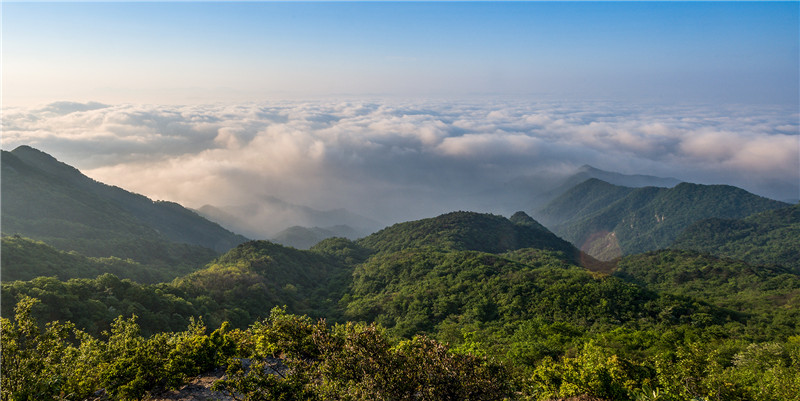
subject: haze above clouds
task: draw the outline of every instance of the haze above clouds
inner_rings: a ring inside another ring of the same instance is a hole
[[[302,3],[155,2],[151,3],[3,3],[3,150],[23,145],[38,147],[96,179],[156,198],[194,206],[304,205],[320,210],[343,208],[386,224],[461,209],[501,212],[525,203],[496,191],[518,177],[568,174],[584,164],[620,173],[671,176],[691,182],[732,184],[778,200],[800,198],[800,11],[795,3],[706,2]],[[260,213],[250,222],[274,234],[297,216],[282,212]]]

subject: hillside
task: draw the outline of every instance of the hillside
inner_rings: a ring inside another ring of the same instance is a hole
[[[209,316],[220,322],[226,320],[242,325],[262,317],[275,306],[287,305],[291,311],[318,317],[327,317],[335,320],[339,315],[336,309],[338,301],[349,284],[352,269],[335,256],[322,251],[303,251],[264,241],[252,241],[240,245],[218,258],[203,269],[177,279],[171,284],[186,299],[206,299]]]
[[[716,218],[701,220],[691,225],[679,235],[672,245],[673,248],[691,250],[731,258],[743,260],[755,264],[773,264],[788,267],[800,273],[800,204],[789,207],[762,212],[742,219],[726,219]]]
[[[749,315],[757,316],[761,321],[758,332],[751,333],[755,336],[767,336],[770,330],[780,331],[782,335],[790,335],[800,327],[800,273],[784,267],[752,265],[741,261],[730,259],[723,259],[690,251],[672,250],[661,250],[621,258],[614,276],[639,284],[655,292],[672,294],[705,300],[715,305]]]
[[[46,243],[22,237],[10,236],[3,236],[0,257],[1,276],[3,281],[30,280],[41,276],[54,277],[64,281],[73,278],[94,278],[105,273],[110,273],[120,278],[129,279],[141,283],[153,283],[170,281],[178,276],[189,273],[196,266],[201,265],[214,256],[213,251],[201,248],[199,252],[195,247],[187,246],[181,257],[183,261],[182,265],[143,265],[130,259],[123,259],[116,257],[87,257],[73,251],[67,252],[56,249]]]
[[[517,213],[510,219],[501,216],[468,212],[453,212],[436,217],[393,225],[357,241],[359,245],[380,253],[389,253],[411,248],[428,247],[450,250],[468,250],[492,253],[499,253],[522,248],[535,248],[563,252],[565,258],[572,260],[579,260],[579,252],[575,247],[558,237],[523,213]]]
[[[661,251],[622,258],[614,275],[592,272],[578,265],[579,252],[522,212],[507,218],[486,214],[455,212],[424,220],[398,224],[356,242],[343,238],[328,238],[304,251],[264,241],[244,242],[199,270],[166,283],[147,285],[105,274],[95,278],[63,281],[50,277],[2,283],[2,316],[16,319],[3,321],[3,361],[30,361],[31,367],[4,373],[4,391],[30,377],[52,383],[48,395],[66,391],[81,400],[102,389],[112,397],[141,399],[166,389],[175,389],[201,373],[221,366],[232,357],[255,365],[232,363],[216,387],[227,394],[263,399],[335,399],[345,393],[366,399],[416,399],[421,387],[431,395],[425,399],[533,399],[541,401],[581,396],[605,400],[718,398],[757,400],[788,399],[800,389],[796,376],[800,346],[797,341],[800,277],[785,268],[757,266],[684,251]],[[37,321],[69,321],[88,333],[69,334],[69,325],[49,324],[39,336]]]
[[[634,320],[657,323],[660,310],[665,302],[680,304],[687,316],[701,311],[718,315],[724,321],[726,313],[707,306],[693,306],[681,300],[658,300],[657,294],[615,278],[595,277],[584,269],[560,263],[557,259],[542,257],[522,263],[496,255],[473,251],[440,251],[425,249],[409,249],[373,258],[355,269],[351,293],[346,296],[346,316],[351,319],[378,322],[400,336],[410,337],[417,333],[446,333],[452,325],[486,329],[537,318],[550,322],[566,322],[582,327],[628,322]]]
[[[118,315],[138,315],[143,332],[151,334],[166,330],[173,331],[186,327],[192,317],[203,317],[208,324],[219,325],[226,321],[237,327],[243,327],[267,315],[273,307],[285,305],[293,312],[334,319],[341,315],[336,309],[337,303],[349,284],[352,268],[343,263],[361,252],[358,247],[343,238],[324,241],[315,251],[303,251],[263,241],[246,242],[224,254],[202,269],[182,276],[169,283],[142,284],[129,280],[121,280],[113,274],[104,274],[95,278],[60,280],[49,277],[38,277],[30,281],[9,281],[4,279],[2,285],[2,316],[13,316],[14,305],[25,295],[38,297],[42,302],[36,312],[43,318],[49,320],[70,320],[81,328],[95,334],[108,329]],[[67,260],[71,255],[55,251],[62,261]],[[73,255],[78,262],[86,260],[78,255]]]
[[[636,189],[612,184],[596,178],[592,178],[581,182],[568,190],[548,205],[536,212],[536,216],[544,225],[567,225],[578,221],[606,207],[616,201],[623,198]]]
[[[171,265],[180,264],[189,253],[210,255],[204,248],[222,253],[247,239],[232,233],[173,202],[153,201],[145,197],[94,181],[73,168],[38,150],[26,146],[22,146],[12,151],[2,153],[2,199],[3,233],[20,235],[43,241],[62,250],[73,250],[88,256],[131,258],[141,263]]]
[[[589,165],[583,165],[573,174],[565,178],[557,186],[535,196],[533,198],[532,208],[537,209],[548,205],[553,200],[566,193],[576,186],[588,180],[599,180],[620,187],[634,188],[651,187],[658,187],[671,188],[681,183],[679,179],[648,175],[636,174],[624,174],[602,170]],[[543,217],[537,213],[536,218]]]
[[[758,212],[785,207],[787,204],[758,196],[736,187],[721,185],[704,185],[683,183],[671,188],[648,187],[633,189],[615,186],[596,180],[587,180],[553,201],[538,213],[544,219],[551,222],[550,226],[554,232],[599,259],[608,260],[623,255],[638,253],[668,247],[685,228],[697,221],[708,218],[741,218]]]

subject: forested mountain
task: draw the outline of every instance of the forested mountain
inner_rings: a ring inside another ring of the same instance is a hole
[[[2,151],[2,229],[4,234],[17,234],[43,241],[59,249],[76,251],[87,256],[131,258],[139,262],[148,264],[179,265],[204,255],[211,255],[205,248],[222,253],[247,239],[228,231],[176,203],[151,200],[143,196],[128,192],[120,188],[106,185],[93,180],[47,154],[27,146],[21,146],[10,152]]]
[[[227,375],[214,386],[221,393],[245,399],[295,399],[548,400],[578,396],[604,400],[794,400],[800,391],[800,274],[787,262],[762,265],[680,250],[663,250],[629,256],[602,266],[522,211],[509,217],[461,211],[394,225],[358,240],[328,237],[305,251],[261,240],[242,243],[197,270],[191,266],[215,255],[210,248],[175,242],[135,214],[159,204],[95,182],[35,152],[31,165],[12,153],[3,153],[3,201],[10,196],[16,226],[38,226],[47,241],[110,247],[111,253],[133,249],[172,269],[116,257],[88,257],[21,236],[4,236],[2,259],[2,399],[140,399],[176,387],[205,371],[227,365]],[[639,247],[636,234],[667,239],[683,223],[705,213],[729,216],[783,205],[730,187],[681,184],[673,188],[627,188],[589,179],[546,209],[550,216],[566,219],[577,228],[601,228],[618,237],[620,246]],[[760,256],[784,249],[777,257],[790,261],[796,235],[797,206],[727,221],[747,234],[719,232],[726,245],[730,235],[755,249],[767,244]],[[25,209],[22,195],[6,193],[6,174],[11,174],[11,189],[32,196],[31,206],[58,208],[38,215]],[[173,205],[185,217],[192,213]]]
[[[629,187],[614,185],[596,178],[591,178],[576,185],[543,208],[536,212],[536,216],[544,224],[552,226],[568,225],[579,221],[606,207],[616,201],[625,197],[636,189]]]
[[[277,398],[334,399],[348,393],[357,399],[415,399],[424,389],[427,399],[548,399],[581,395],[617,400],[716,398],[754,400],[790,399],[800,388],[795,372],[800,363],[800,345],[797,341],[800,276],[784,268],[756,266],[683,251],[663,251],[624,258],[613,277],[581,268],[578,251],[522,212],[508,218],[493,215],[459,212],[396,225],[358,241],[330,237],[305,252],[260,240],[241,244],[205,267],[166,284],[139,284],[107,273],[94,279],[61,280],[46,277],[2,283],[2,315],[16,320],[3,322],[3,359],[16,368],[4,372],[4,394],[60,394],[69,390],[68,399],[84,399],[101,387],[111,398],[137,399],[165,388],[173,388],[207,369],[228,364],[228,375],[215,388],[250,399]],[[69,325],[52,324],[39,332],[33,319],[68,321],[89,332],[69,335]],[[86,262],[79,255],[28,247],[71,263]],[[331,326],[293,313],[304,313],[334,322],[365,321]],[[240,359],[245,358],[266,369],[248,369]],[[216,330],[209,335],[199,318]],[[265,375],[277,368],[283,377]]]
[[[377,252],[386,253],[399,251],[405,249],[424,247],[453,250],[468,250],[495,253],[524,248],[535,248],[563,252],[566,258],[573,260],[579,260],[579,252],[575,247],[558,237],[524,213],[515,214],[510,219],[501,216],[468,212],[454,212],[432,218],[396,224],[356,241],[359,245]]]
[[[638,188],[651,186],[671,188],[681,183],[678,179],[670,177],[661,177],[649,175],[635,174],[623,174],[601,170],[589,165],[583,165],[578,170],[567,182],[575,185],[588,179],[595,178],[615,185],[629,187]]]
[[[537,210],[542,207],[550,204],[555,199],[571,190],[574,187],[588,180],[599,180],[617,186],[630,188],[657,187],[671,188],[681,183],[679,179],[637,174],[630,175],[602,170],[589,165],[583,165],[573,174],[564,179],[555,187],[533,197],[534,201],[532,207]],[[541,218],[543,215],[536,214],[536,218]]]
[[[348,241],[341,245],[335,240],[327,240],[317,251],[302,251],[263,241],[252,241],[240,245],[210,263],[203,269],[178,278],[171,282],[152,285],[141,284],[128,280],[121,280],[112,274],[105,274],[94,279],[74,279],[64,282],[52,278],[40,277],[31,281],[2,282],[2,314],[9,317],[17,301],[24,295],[37,296],[42,302],[39,311],[49,320],[71,320],[81,328],[97,334],[102,330],[107,330],[118,314],[137,315],[144,331],[149,334],[165,330],[179,330],[187,325],[192,317],[203,316],[209,324],[218,325],[227,320],[238,327],[243,327],[260,318],[266,317],[273,307],[287,305],[294,313],[307,313],[317,317],[337,318],[336,304],[348,285],[352,266],[344,264],[349,253],[341,248],[359,249]]]
[[[728,219],[716,218],[701,220],[691,225],[678,236],[672,247],[679,249],[688,249],[715,255],[738,259],[757,264],[774,264],[789,267],[800,273],[800,203],[789,207],[762,212],[742,219]]]
[[[647,187],[634,189],[616,186],[595,179],[585,181],[553,201],[538,213],[543,220],[552,222],[550,226],[554,232],[597,258],[607,260],[623,255],[664,248],[672,244],[680,232],[696,221],[708,218],[742,218],[758,212],[786,207],[785,203],[764,198],[735,187],[722,185],[705,185],[682,183],[672,188]]]
[[[590,179],[598,179],[619,186],[634,188],[650,186],[661,187],[673,187],[681,182],[679,179],[637,174],[624,174],[602,170],[589,165],[584,165],[565,176],[549,172],[517,177],[509,181],[483,191],[475,195],[481,209],[496,210],[505,213],[511,213],[517,210],[530,210],[537,211],[578,184]],[[543,216],[535,215],[538,220]]]

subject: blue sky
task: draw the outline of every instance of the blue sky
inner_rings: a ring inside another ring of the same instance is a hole
[[[796,2],[418,2],[272,3],[250,2],[2,3],[2,53],[3,149],[30,144],[104,182],[192,207],[243,204],[271,197],[321,209],[343,207],[374,217],[389,216],[398,221],[469,207],[462,202],[479,193],[493,193],[498,184],[537,174],[568,174],[584,164],[620,173],[671,176],[688,182],[735,185],[780,200],[800,200],[800,3]],[[267,214],[258,224],[275,220]]]
[[[798,104],[800,57],[800,27],[797,2],[771,3],[624,2],[486,3],[220,3],[198,2],[138,3],[3,3],[3,98],[5,106],[65,100],[85,101],[194,103],[336,96],[460,97],[482,95],[647,101]]]

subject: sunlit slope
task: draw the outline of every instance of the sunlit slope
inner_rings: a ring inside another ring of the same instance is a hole
[[[176,280],[171,284],[189,299],[200,298],[207,299],[210,305],[227,313],[238,313],[243,316],[228,316],[238,323],[263,317],[275,306],[287,305],[292,312],[335,319],[338,314],[336,310],[338,300],[349,284],[352,269],[336,256],[325,251],[308,251],[291,248],[265,241],[251,241],[240,245],[220,257],[203,269]]]

